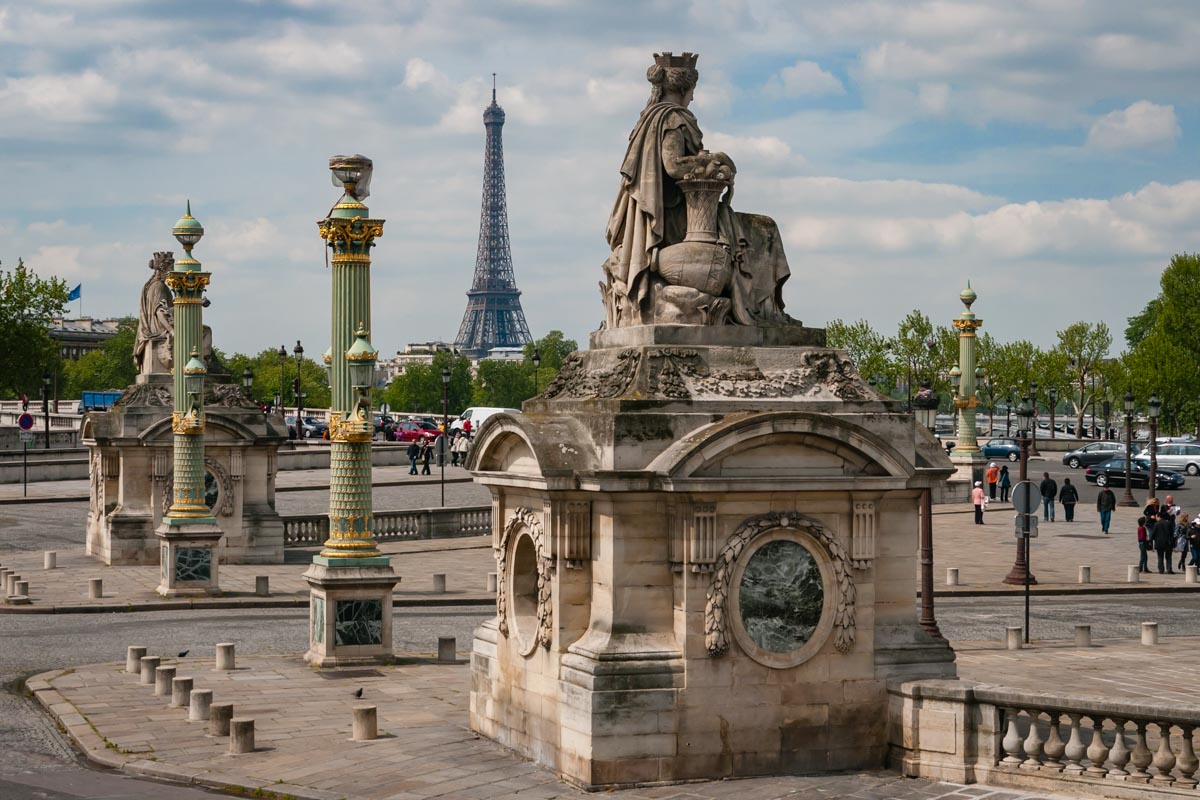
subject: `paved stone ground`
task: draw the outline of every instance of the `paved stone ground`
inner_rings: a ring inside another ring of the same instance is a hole
[[[234,716],[254,718],[257,749],[253,754],[229,756],[227,739],[206,736],[207,724],[187,722],[184,710],[166,708],[166,701],[123,670],[123,664],[101,664],[42,674],[26,684],[93,760],[136,774],[151,775],[216,787],[239,787],[323,800],[343,797],[400,800],[423,798],[577,798],[589,796],[559,781],[551,774],[467,730],[469,673],[466,664],[437,664],[419,658],[381,669],[343,671],[340,675],[310,670],[299,658],[242,658],[236,671],[216,672],[208,660],[190,659],[179,665],[179,676],[194,676],[197,688],[213,688],[216,702],[234,702]],[[791,797],[876,799],[980,797],[1011,800],[1031,795],[903,778],[888,772],[827,776],[799,776],[689,784],[605,793],[624,798],[737,798],[745,800]],[[376,705],[382,738],[373,742],[350,741],[352,707],[357,704]],[[353,696],[356,688],[364,689],[361,701]]]

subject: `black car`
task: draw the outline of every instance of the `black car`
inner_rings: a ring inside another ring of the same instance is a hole
[[[397,422],[394,418],[387,414],[382,412],[374,412],[373,419],[375,433],[382,434],[384,439],[389,441],[393,439]]]
[[[1112,485],[1124,486],[1126,462],[1122,456],[1085,469],[1085,480],[1101,487]],[[1149,481],[1149,462],[1145,459],[1133,459],[1130,463],[1130,481],[1132,486],[1147,488]],[[1184,477],[1178,473],[1159,470],[1156,477],[1156,488],[1177,489],[1184,485]]]
[[[1064,454],[1062,463],[1074,469],[1086,466],[1102,463],[1111,459],[1124,456],[1126,444],[1119,442],[1103,441],[1093,443]],[[1131,445],[1133,455],[1140,454],[1140,448],[1136,445]]]

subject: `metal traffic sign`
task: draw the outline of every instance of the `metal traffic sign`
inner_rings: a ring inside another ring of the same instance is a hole
[[[1012,499],[1014,509],[1021,514],[1035,514],[1041,502],[1040,490],[1030,481],[1019,481],[1013,488]]]
[[[24,443],[28,443],[33,441],[34,437],[33,433],[27,430],[21,430],[19,434],[20,441]]]
[[[1033,538],[1038,537],[1038,518],[1034,515],[1028,515],[1018,514],[1014,516],[1015,536],[1019,538],[1026,535],[1026,523],[1028,527],[1028,537]],[[1028,523],[1024,522],[1027,517]]]
[[[18,418],[18,425],[21,430],[28,431],[32,429],[34,425],[34,420],[33,416],[27,413],[22,413]]]

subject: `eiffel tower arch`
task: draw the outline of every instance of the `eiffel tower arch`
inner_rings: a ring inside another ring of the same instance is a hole
[[[520,347],[532,341],[520,302],[520,293],[515,284],[509,238],[503,158],[502,131],[506,114],[496,101],[495,81],[493,83],[492,101],[483,114],[486,136],[482,206],[476,265],[471,289],[467,293],[468,303],[454,344],[460,352],[472,358],[483,358],[494,347]]]

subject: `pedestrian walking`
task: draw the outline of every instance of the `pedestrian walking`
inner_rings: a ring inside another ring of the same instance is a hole
[[[1166,514],[1158,518],[1151,530],[1151,540],[1157,555],[1159,573],[1174,574],[1173,563],[1174,534],[1175,528],[1174,522]]]
[[[1147,564],[1148,560],[1148,550],[1150,545],[1149,536],[1147,528],[1147,518],[1143,516],[1138,518],[1137,539],[1139,550],[1139,562],[1138,569],[1139,573],[1148,573],[1149,571]]]
[[[432,441],[426,440],[423,444],[420,451],[421,455],[422,465],[421,475],[431,475],[431,462],[434,452]]]
[[[1078,492],[1075,486],[1071,484],[1070,478],[1064,478],[1064,483],[1058,495],[1059,502],[1063,505],[1064,511],[1065,521],[1069,523],[1074,521],[1074,510],[1079,498]]]
[[[998,482],[1000,493],[1000,502],[1008,502],[1011,489],[1011,477],[1007,465],[1000,467],[1000,472]]]
[[[458,466],[458,454],[456,447],[458,436],[458,431],[452,431],[448,434],[449,438],[450,466]]]
[[[976,480],[971,495],[971,499],[974,506],[975,524],[980,525],[984,524],[983,512],[986,501],[985,493],[980,482]]]
[[[410,462],[410,475],[414,475],[418,474],[417,467],[417,462],[421,454],[421,447],[415,440],[411,442],[406,450],[406,454]]]
[[[1188,514],[1181,512],[1176,521],[1175,540],[1175,551],[1179,553],[1179,557],[1177,568],[1180,572],[1185,570],[1189,547],[1188,532],[1190,527]]]
[[[1043,501],[1043,521],[1055,522],[1055,501],[1058,495],[1058,487],[1056,482],[1050,477],[1048,472],[1043,472],[1043,479],[1040,483],[1039,487],[1041,496]]]
[[[1191,565],[1200,567],[1200,514],[1192,520],[1188,530],[1188,542],[1191,555]]]
[[[991,462],[985,474],[985,478],[988,486],[988,493],[991,500],[997,500],[997,490],[1000,471],[996,463]]]
[[[1097,510],[1099,513],[1101,526],[1103,534],[1108,534],[1111,522],[1112,514],[1116,506],[1116,499],[1115,494],[1111,489],[1107,487],[1102,488],[1097,497]]]
[[[455,438],[452,448],[452,453],[455,455],[460,466],[465,466],[470,444],[469,439],[465,434],[461,434]]]

